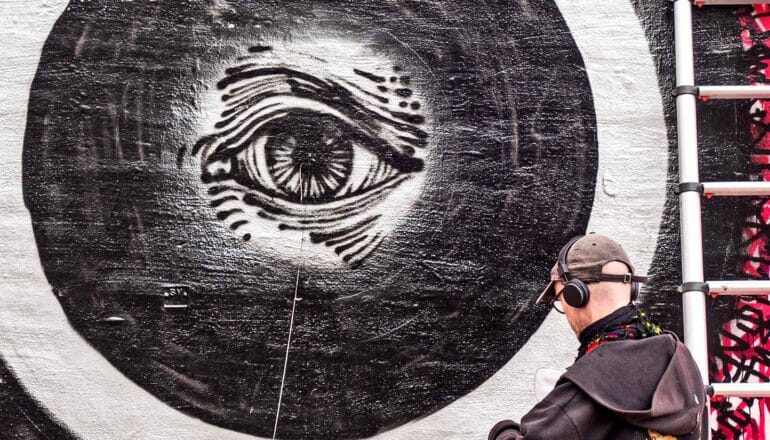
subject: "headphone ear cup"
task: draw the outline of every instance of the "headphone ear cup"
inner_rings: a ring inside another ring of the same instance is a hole
[[[585,306],[588,302],[590,294],[587,285],[582,281],[578,279],[573,279],[566,283],[562,292],[562,297],[567,304],[574,308],[580,308]]]

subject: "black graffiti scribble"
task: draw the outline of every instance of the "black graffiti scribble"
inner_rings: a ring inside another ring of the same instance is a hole
[[[340,77],[320,77],[293,67],[260,63],[252,59],[239,66],[227,69],[226,76],[217,85],[226,108],[214,126],[217,131],[200,139],[191,152],[200,156],[203,182],[208,185],[212,206],[219,209],[218,216],[223,222],[235,214],[244,214],[244,206],[257,209],[253,218],[240,217],[228,225],[234,232],[253,221],[271,221],[281,230],[309,230],[311,242],[331,245],[342,260],[353,265],[359,263],[377,247],[383,238],[383,232],[375,227],[380,215],[368,213],[394,189],[424,168],[424,162],[414,154],[428,145],[428,133],[420,128],[426,120],[418,111],[422,105],[417,101],[406,102],[413,94],[408,76],[395,74],[389,78],[358,69],[351,69],[363,84]],[[272,51],[272,47],[260,46],[249,49],[255,56]],[[355,180],[353,171],[356,166],[367,167],[365,177]],[[397,98],[399,108],[411,108],[402,112],[387,105]],[[243,233],[244,240],[251,240],[251,234]]]
[[[760,297],[744,297],[736,301],[736,313],[729,321],[722,324],[719,335],[719,343],[711,359],[710,380],[720,382],[766,382],[770,380],[766,372],[770,370],[770,352],[765,348],[770,338],[770,321],[765,312],[770,309],[770,301]],[[712,399],[712,411],[716,413],[717,424],[712,431],[712,439],[719,440],[743,438],[761,428],[751,416],[751,409],[758,404],[765,406],[765,399],[746,398]],[[749,251],[753,247],[760,246],[762,255],[770,255],[770,223],[764,220],[763,209],[770,203],[770,199],[762,198],[753,201],[753,209],[744,225],[744,238],[740,247],[747,251],[743,258],[743,267],[750,265],[756,269],[748,277],[755,279],[768,279],[768,274],[764,268],[770,263],[769,259]],[[751,83],[768,84],[767,66],[770,62],[770,50],[767,45],[770,34],[748,25],[743,28],[752,44],[742,53],[746,75]],[[752,100],[749,122],[752,136],[750,144],[753,155],[768,155],[768,150],[762,147],[770,128],[766,112],[760,100]],[[754,23],[757,17],[754,8],[743,8],[737,12],[741,23]],[[749,167],[750,174],[760,180],[765,180],[764,175],[770,167],[766,164],[752,163]]]
[[[723,327],[720,332],[720,345],[712,360],[711,380],[722,382],[767,382],[769,378],[763,373],[768,365],[768,351],[758,346],[766,344],[770,330],[770,320],[763,318],[763,309],[770,308],[770,301],[762,298],[743,299],[737,311],[734,324],[740,335],[734,334],[733,330]],[[716,412],[717,426],[712,431],[712,439],[732,439],[744,437],[749,429],[757,430],[756,422],[751,418],[750,410],[760,399],[747,398],[739,399],[712,399],[712,411]]]
[[[735,406],[727,399],[714,399],[711,404],[712,411],[716,411],[717,419],[718,429],[712,429],[712,440],[723,440],[741,438],[748,427],[755,427],[756,422],[752,420],[751,416],[746,407]],[[753,399],[745,399],[748,405],[752,404]]]

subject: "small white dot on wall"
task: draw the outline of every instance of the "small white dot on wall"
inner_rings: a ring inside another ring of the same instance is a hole
[[[609,173],[605,172],[602,177],[602,189],[604,193],[611,197],[615,197],[618,193],[617,188],[617,183],[613,176]]]

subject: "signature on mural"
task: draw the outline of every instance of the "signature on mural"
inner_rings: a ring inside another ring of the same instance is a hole
[[[340,69],[339,59],[333,63],[314,54],[322,47],[338,47],[343,54],[362,50],[344,42],[335,41],[281,50],[268,45],[249,48],[251,55],[240,59],[241,65],[226,70],[226,77],[216,84],[225,107],[215,125],[215,132],[201,138],[191,152],[201,159],[202,178],[219,219],[246,241],[250,241],[271,223],[280,230],[310,231],[310,242],[330,247],[345,263],[355,266],[379,246],[394,221],[388,217],[393,207],[381,208],[390,197],[399,202],[400,213],[406,207],[398,193],[399,186],[413,184],[412,176],[424,170],[424,156],[430,135],[424,130],[423,106],[411,86],[412,80],[399,65],[382,74],[352,67]]]

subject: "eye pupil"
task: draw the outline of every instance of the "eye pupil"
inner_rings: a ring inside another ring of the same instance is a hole
[[[352,172],[353,158],[353,146],[343,139],[343,134],[334,121],[328,117],[310,114],[293,116],[272,129],[265,147],[266,160],[270,174],[277,187],[287,195],[293,202],[320,203],[331,200],[345,185]]]
[[[314,166],[318,163],[320,159],[317,152],[302,148],[294,148],[291,155],[292,160],[296,163],[303,165],[310,166]]]

